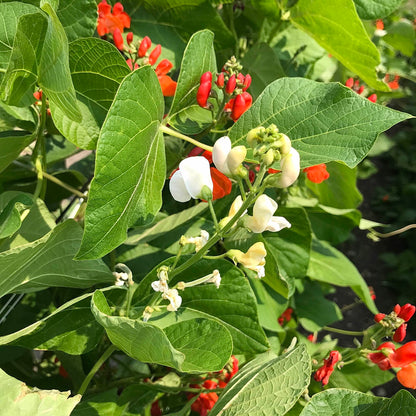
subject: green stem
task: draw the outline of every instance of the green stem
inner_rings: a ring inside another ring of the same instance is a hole
[[[105,351],[102,355],[97,361],[92,368],[84,380],[77,394],[83,395],[87,389],[89,384],[96,373],[101,367],[104,362],[110,357],[113,352],[117,350],[117,349],[112,343]]]
[[[370,232],[374,234],[378,237],[383,238],[387,238],[396,235],[400,234],[411,229],[416,228],[416,224],[410,224],[408,225],[403,227],[397,230],[387,233],[380,233],[376,231],[372,228],[370,228]]]
[[[134,294],[137,287],[137,286],[138,285],[134,284],[130,286],[129,285],[127,296],[126,313],[126,317],[129,318],[131,306],[132,299]]]
[[[180,247],[175,258],[173,265],[171,266],[171,270],[174,270],[181,256],[183,250],[183,246],[180,246]]]
[[[202,143],[198,141],[180,133],[164,125],[161,125],[160,128],[161,131],[172,136],[179,138],[197,146],[205,150],[211,151],[212,153],[212,147]]]
[[[86,199],[88,197],[75,188],[63,182],[59,179],[52,175],[44,171],[43,174],[44,177],[54,183],[69,191],[80,198]]]
[[[206,255],[202,257],[205,259],[212,259],[212,260],[225,258],[227,253],[223,253],[225,254],[217,255]]]
[[[210,211],[215,227],[216,230],[219,231],[219,226],[217,217],[213,206],[212,199],[209,199],[208,202],[209,207]]]
[[[243,201],[247,200],[246,199],[246,193],[245,191],[243,182],[241,178],[238,178],[237,180],[242,198]]]
[[[345,335],[356,336],[362,336],[364,335],[364,331],[352,331],[335,328],[326,326],[325,325],[322,329],[327,331]]]

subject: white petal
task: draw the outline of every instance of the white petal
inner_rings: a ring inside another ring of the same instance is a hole
[[[204,186],[207,186],[212,192],[213,188],[213,184],[210,172],[210,165],[207,159],[201,156],[196,156],[184,159],[179,165],[179,169],[181,173],[187,190],[192,197],[192,198],[196,199],[200,198],[201,191]]]
[[[239,194],[233,202],[230,208],[228,217],[232,217],[236,214],[243,204],[242,198]],[[246,210],[242,213],[241,217],[242,216],[247,213],[247,210]]]
[[[267,225],[265,229],[265,230],[275,232],[277,232],[285,228],[290,228],[291,224],[283,217],[277,216],[273,216]]]
[[[244,220],[244,224],[248,229],[254,233],[261,233],[264,231],[267,224],[259,223],[254,217],[250,216],[246,216]]]
[[[183,178],[182,173],[178,169],[172,176],[169,183],[169,188],[172,195],[175,200],[179,202],[186,202],[190,200],[191,196],[186,187]]]
[[[223,136],[214,143],[212,154],[213,161],[217,169],[225,175],[229,175],[230,173],[226,162],[228,155],[231,150],[231,141],[228,136]]]
[[[292,147],[289,153],[281,159],[280,164],[282,173],[279,182],[279,187],[285,188],[291,185],[295,182],[299,175],[300,169],[300,157],[298,152]]]
[[[256,269],[257,273],[257,277],[260,278],[265,277],[265,267],[263,266],[257,266]]]
[[[261,232],[265,230],[267,226],[278,206],[276,202],[266,195],[262,193],[256,201],[253,208],[253,214],[254,220],[257,225],[256,229],[262,229],[262,231],[255,231],[252,229],[253,232]]]

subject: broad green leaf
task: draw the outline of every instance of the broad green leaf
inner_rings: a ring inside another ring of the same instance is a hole
[[[208,208],[208,204],[203,202],[202,202],[197,205],[179,212],[179,213],[169,215],[150,227],[145,229],[146,230],[134,229],[129,232],[129,236],[125,243],[125,244],[134,245],[146,243],[161,237],[165,239],[168,233],[185,224],[189,221],[203,214]],[[192,237],[191,235],[187,235],[188,237]]]
[[[15,127],[26,131],[35,132],[38,120],[38,113],[31,107],[26,108],[24,107],[18,107],[6,105],[3,101],[0,101],[0,132],[11,130],[15,129]]]
[[[342,253],[324,241],[313,240],[309,266],[307,274],[311,279],[343,287],[350,287],[366,305],[371,312],[375,314],[378,313],[377,309],[372,299],[367,286],[365,282],[356,268]]]
[[[355,73],[372,88],[382,91],[388,91],[388,86],[377,78],[376,68],[380,63],[380,55],[376,47],[371,41],[355,10],[354,3],[350,0],[333,0],[329,3],[325,0],[299,0],[294,7],[290,9],[292,22],[315,39],[318,43],[350,70]],[[338,12],[342,9],[342,15]]]
[[[97,2],[94,0],[66,0],[64,1],[60,0],[57,11],[57,15],[62,24],[63,27],[70,42],[79,38],[93,36],[97,23],[98,14],[97,13]]]
[[[93,349],[98,343],[102,337],[104,330],[96,321],[91,312],[90,306],[92,293],[88,293],[79,297],[75,298],[61,306],[52,313],[44,318],[14,333],[0,337],[0,345],[17,345],[32,349],[56,350],[63,351],[69,354],[76,355],[83,354]]]
[[[122,243],[126,238],[127,229],[135,224],[144,224],[150,222],[162,205],[161,192],[165,179],[165,162],[163,138],[159,128],[163,116],[164,104],[162,93],[156,74],[150,66],[145,66],[131,73],[122,82],[102,128],[97,147],[97,153],[94,179],[91,185],[86,212],[84,237],[77,257],[81,259],[96,258],[103,256]]]
[[[293,406],[309,384],[310,374],[310,358],[304,345],[300,345],[281,356],[265,361],[261,358],[248,364],[231,380],[210,412],[210,416],[228,416],[248,414],[248,409],[251,416],[266,416],[283,415]]]
[[[346,389],[330,389],[314,395],[299,416],[378,416],[383,416],[379,412],[383,402],[387,399]]]
[[[416,400],[414,396],[408,391],[404,390],[400,390],[391,398],[382,402],[383,403],[380,410],[378,414],[372,413],[376,416],[414,416],[416,413]]]
[[[16,34],[19,18],[26,14],[36,13],[40,10],[32,5],[19,2],[12,2],[8,3],[0,3],[0,14],[1,18],[0,23],[0,68],[7,69],[12,52],[14,39]]]
[[[47,26],[47,21],[44,14],[37,13],[21,16],[19,20],[13,45],[13,48],[9,63],[1,85],[2,94],[2,98],[8,105],[25,106],[30,106],[33,102],[33,96],[34,86],[37,80],[39,56],[41,56],[43,43],[45,37]]]
[[[354,209],[358,207],[362,201],[363,198],[356,185],[357,179],[357,170],[348,168],[345,164],[332,162],[327,165],[327,169],[330,175],[328,179],[319,184],[306,180],[307,186],[318,199],[321,205],[342,209]]]
[[[171,108],[169,112],[169,124],[178,130],[186,134],[196,134],[201,132],[211,124],[211,112],[200,107],[196,101],[196,96],[202,74],[208,71],[214,74],[214,80],[217,71],[215,53],[213,46],[214,34],[209,31],[205,30],[197,33],[192,36],[185,50],[181,65],[181,69],[175,94]],[[207,121],[207,112],[209,116]]]
[[[196,316],[216,321],[225,326],[233,338],[233,354],[253,354],[264,352],[268,347],[268,343],[258,321],[256,301],[249,284],[243,274],[229,262],[224,260],[218,260],[215,264],[221,275],[221,283],[218,290],[213,284],[187,288],[181,295],[183,300],[182,305],[188,312],[194,312]],[[170,283],[182,281],[188,282],[212,273],[214,267],[210,261],[201,260],[171,280]],[[154,292],[151,288],[151,282],[157,280],[156,268],[142,280],[135,295],[136,304],[133,300],[133,305],[146,306]]]
[[[279,59],[272,48],[265,43],[260,43],[249,49],[247,53],[242,60],[244,71],[248,73],[252,76],[252,82],[248,91],[253,95],[254,98],[258,97],[265,87],[275,80],[285,76],[284,72]]]
[[[413,55],[415,48],[415,43],[416,39],[415,32],[413,25],[410,21],[404,19],[399,21],[392,24],[388,29],[388,33],[383,37],[383,41],[384,41],[400,51],[403,54],[409,57]]]
[[[293,146],[299,151],[301,160],[301,168],[331,161],[343,161],[350,167],[354,167],[363,159],[370,149],[379,133],[412,116],[370,102],[349,89],[336,83],[325,84],[301,78],[283,78],[275,81],[266,88],[250,109],[243,114],[230,130],[229,135],[234,145],[246,144],[245,137],[250,130],[262,125],[266,127],[273,123],[292,140]]]
[[[50,213],[42,200],[37,199],[35,204],[32,205],[29,213],[23,221],[19,228],[19,232],[12,237],[3,241],[0,246],[0,251],[2,251],[17,247],[37,240],[42,237],[55,227],[55,217]],[[16,191],[6,191],[0,195],[0,210],[4,210],[9,202],[14,198],[33,198],[30,194],[23,193]]]
[[[302,208],[279,208],[277,214],[286,218],[293,225],[288,229],[284,229],[277,233],[267,232],[263,233],[263,241],[265,245],[267,253],[266,260],[266,275],[263,281],[265,282],[284,297],[290,297],[294,292],[294,284],[293,282],[295,278],[303,278],[306,274],[308,268],[311,243],[312,238],[311,233],[310,224],[305,212]],[[287,288],[281,286],[278,282],[278,273],[286,284]],[[268,264],[272,257],[279,270],[277,270]]]
[[[66,113],[68,117],[76,121],[81,120],[81,114],[78,108],[74,87],[71,78],[68,57],[68,41],[64,30],[54,10],[48,0],[45,0],[42,4],[42,8],[48,15],[48,28],[46,33],[38,70],[38,83],[48,98],[52,115],[57,108]]]
[[[61,392],[57,390],[45,390],[31,389],[24,383],[10,376],[0,369],[0,401],[1,411],[4,415],[13,416],[23,415],[40,416],[69,416],[74,408],[80,400],[82,396],[78,395],[69,398],[71,391]]]
[[[274,0],[258,0],[256,1],[252,1],[253,8],[254,8],[259,11],[263,14],[268,17],[275,18],[279,18],[280,16],[280,9],[276,1]]]
[[[58,286],[64,287],[85,288],[101,282],[111,282],[113,278],[112,274],[104,263],[100,260],[81,262],[72,260],[80,244],[82,230],[76,222],[69,220],[59,225],[48,234],[35,242],[0,253],[0,269],[7,279],[0,281],[0,296],[10,293],[25,293]]]
[[[336,371],[330,376],[329,386],[337,388],[346,388],[366,393],[377,386],[384,384],[396,377],[392,372],[386,371],[382,371],[375,365],[371,363],[365,358],[361,359],[357,360],[352,363],[344,365],[340,371]]]
[[[342,319],[342,314],[336,303],[333,302],[326,299],[319,284],[315,282],[305,282],[303,292],[295,294],[295,304],[296,314],[303,328],[311,332],[315,332],[320,330],[325,326]]]
[[[0,213],[0,239],[7,237],[15,233],[20,227],[22,222],[21,217],[22,213],[28,209],[33,203],[33,199],[26,194],[22,193],[10,199],[10,200]]]
[[[139,319],[134,319],[118,316],[111,316],[111,311],[102,292],[96,291],[92,299],[92,310],[98,322],[104,327],[111,342],[129,356],[143,362],[155,363],[171,367],[183,372],[195,373],[209,371],[218,371],[222,369],[230,357],[232,346],[232,341],[227,329],[216,321],[200,318],[192,318],[181,320],[180,312],[177,316],[179,320],[175,319],[175,314],[169,312],[165,313],[172,318],[165,320],[158,320],[148,324]]]
[[[371,20],[380,19],[388,16],[396,10],[403,2],[403,0],[354,0],[355,6],[357,11],[360,18],[366,20]]]
[[[196,32],[202,29],[206,29],[210,30],[216,34],[215,43],[218,48],[233,48],[235,41],[231,32],[218,13],[212,6],[209,0],[193,0],[192,2],[180,0],[144,0],[143,2],[145,7],[155,18],[160,25],[168,26],[173,29],[182,38],[187,40]]]
[[[29,144],[33,142],[35,138],[34,135],[24,131],[8,131],[0,132],[0,172],[2,171],[19,156],[23,149],[25,149]]]
[[[73,41],[69,46],[69,62],[72,79],[76,92],[78,105],[82,111],[82,117],[80,121],[75,121],[68,117],[65,112],[58,108],[53,114],[53,119],[57,127],[66,138],[78,146],[85,149],[94,149],[103,123],[120,83],[130,72],[125,60],[117,49],[111,43],[95,38],[86,38]]]

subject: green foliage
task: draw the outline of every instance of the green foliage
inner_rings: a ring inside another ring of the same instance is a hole
[[[0,147],[2,152],[0,156],[0,172],[4,170],[9,164],[13,162],[25,147],[29,145],[34,139],[34,135],[23,131],[6,131],[0,133]]]
[[[98,144],[94,179],[92,183],[86,214],[84,238],[78,255],[78,259],[97,258],[108,253],[125,240],[128,227],[137,224],[149,223],[160,209],[161,203],[161,190],[165,177],[165,165],[163,139],[159,126],[163,116],[163,98],[156,75],[150,67],[143,67],[127,76],[122,82],[102,128]]]
[[[283,78],[270,83],[250,109],[243,114],[230,130],[229,134],[234,145],[240,145],[245,143],[245,137],[250,130],[256,127],[273,123],[278,126],[279,130],[289,136],[295,148],[299,151],[302,167],[333,161],[342,161],[350,167],[356,166],[371,148],[378,134],[394,124],[412,116],[380,106],[362,98],[347,88],[337,84],[324,84],[300,78]]]
[[[355,6],[357,10],[359,17],[363,19],[368,20],[380,19],[386,17],[395,11],[403,2],[403,0],[354,0]]]
[[[410,57],[413,55],[415,48],[415,43],[416,39],[415,32],[413,26],[411,22],[407,20],[401,20],[403,21],[396,22],[389,26],[387,35],[383,36],[383,40],[393,47],[398,50],[404,55]]]
[[[52,416],[58,414],[64,416],[69,416],[74,408],[80,400],[81,396],[77,396],[69,398],[70,392],[60,392],[56,390],[43,390],[31,389],[24,383],[8,375],[0,368],[0,403],[2,408],[2,412],[11,416],[23,414],[29,414],[35,416]]]

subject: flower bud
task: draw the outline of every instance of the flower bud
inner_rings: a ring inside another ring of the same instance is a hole
[[[408,322],[414,314],[416,309],[416,307],[415,306],[408,303],[401,307],[401,308],[398,314],[397,314],[399,318],[403,319],[406,322]]]
[[[222,71],[221,73],[217,75],[216,85],[220,88],[223,88],[224,86],[224,74]]]
[[[211,83],[212,81],[212,73],[209,71],[206,72],[202,74],[200,79],[200,83],[209,82]]]
[[[235,121],[237,121],[243,113],[249,109],[252,103],[252,98],[250,94],[246,92],[242,92],[244,93],[238,95],[235,99],[231,114],[231,118]]]
[[[299,153],[292,147],[289,153],[288,153],[282,158],[280,162],[281,170],[281,175],[275,184],[276,187],[281,188],[285,188],[291,185],[295,182],[299,175],[300,169],[300,160]]]
[[[168,59],[163,59],[157,66],[155,70],[156,74],[156,75],[160,76],[161,75],[165,75],[172,69],[173,65]]]
[[[282,143],[280,147],[280,152],[282,156],[283,156],[289,153],[292,147],[291,145],[291,141],[287,135],[283,134],[282,133],[281,138]]]
[[[245,77],[243,85],[243,92],[247,90],[250,86],[252,81],[252,78],[248,73]]]
[[[159,57],[161,53],[161,46],[159,43],[153,50],[150,54],[149,57],[149,64],[152,65],[156,62]]]
[[[395,332],[393,336],[393,340],[398,343],[403,341],[405,339],[406,335],[407,324],[402,324]]]
[[[208,108],[208,100],[211,90],[211,81],[205,81],[207,82],[202,82],[199,86],[196,97],[198,105],[203,108]]]
[[[226,85],[225,90],[227,94],[232,94],[234,91],[236,87],[236,76],[233,74],[229,79]]]
[[[133,39],[133,33],[131,32],[129,32],[126,37],[127,44],[130,45],[132,43]]]
[[[375,94],[373,94],[369,96],[368,99],[370,101],[374,103],[376,103],[377,99],[377,95]]]
[[[253,148],[261,141],[261,137],[258,134],[265,131],[264,127],[260,126],[259,127],[252,129],[248,132],[247,137],[246,139],[249,146]]]
[[[262,155],[262,162],[267,166],[269,166],[273,164],[275,157],[275,153],[273,149],[269,149],[266,153],[267,154]]]
[[[353,78],[350,78],[345,82],[345,86],[349,88],[352,88],[354,84],[354,82]]]
[[[113,36],[113,40],[115,45],[119,50],[123,50],[124,46],[124,41],[120,30],[118,27],[114,29]]]
[[[384,319],[386,315],[383,313],[379,313],[374,316],[374,321],[378,323]]]
[[[152,43],[149,37],[147,36],[145,36],[141,42],[139,48],[138,52],[138,56],[141,58],[145,56]]]
[[[245,158],[247,153],[247,149],[243,146],[238,146],[231,149],[227,157],[227,165],[229,170],[232,175],[234,175],[238,174],[239,169]]]

